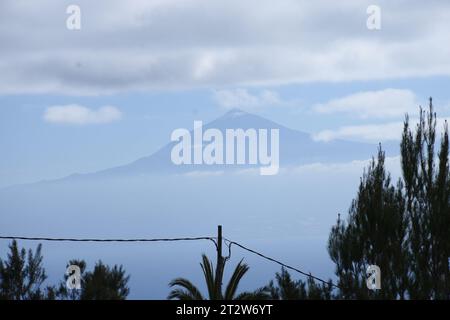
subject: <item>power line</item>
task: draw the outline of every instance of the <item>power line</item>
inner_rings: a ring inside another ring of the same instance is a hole
[[[17,240],[42,241],[70,242],[166,242],[185,241],[208,240],[213,241],[215,245],[217,245],[214,237],[192,237],[170,238],[145,238],[115,239],[110,239],[88,238],[60,238],[38,237],[33,237],[11,236],[0,236],[0,239]]]
[[[91,238],[61,238],[39,237],[8,236],[7,236],[0,236],[0,239],[15,240],[40,241],[67,242],[165,242],[188,241],[208,240],[213,242],[217,249],[218,246],[217,238],[213,237],[190,237],[168,238],[135,238],[123,239],[115,238],[111,239]],[[267,256],[259,252],[249,248],[237,242],[224,238],[224,241],[228,242],[229,256],[224,259],[228,260],[231,256],[231,246],[235,245],[240,248],[286,268],[326,284],[331,284],[332,286],[340,289],[339,286],[330,281],[327,281],[297,268],[293,267],[273,258]]]
[[[330,284],[334,287],[340,289],[340,286],[339,286],[335,284],[331,281],[327,281],[311,274],[312,273],[307,273],[297,268],[293,267],[273,258],[267,256],[261,253],[251,249],[241,244],[231,240],[225,239],[228,243],[229,252],[230,256],[226,258],[230,259],[231,253],[231,246],[234,245],[238,246],[242,249],[261,257],[265,259],[275,263],[281,265],[281,266],[304,275],[321,282],[325,284]]]

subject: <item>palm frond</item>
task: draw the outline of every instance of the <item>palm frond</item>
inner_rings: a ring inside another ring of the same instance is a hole
[[[198,288],[188,280],[184,278],[177,278],[170,282],[169,287],[175,287],[177,286],[181,288],[177,288],[172,290],[169,294],[168,299],[191,300],[204,300],[204,299]]]
[[[215,284],[214,269],[212,263],[204,253],[202,256],[202,263],[200,264],[203,272],[207,287],[208,291],[209,299],[212,300],[216,299],[216,289]]]
[[[240,281],[245,274],[249,269],[248,265],[242,262],[242,260],[241,260],[235,269],[226,288],[225,297],[226,300],[232,300],[237,290]]]
[[[236,296],[235,300],[271,300],[272,298],[270,291],[270,290],[267,286],[258,289],[252,292],[243,292]]]
[[[168,296],[168,299],[171,300],[175,299],[180,300],[194,300],[192,296],[188,291],[180,289],[173,289]]]

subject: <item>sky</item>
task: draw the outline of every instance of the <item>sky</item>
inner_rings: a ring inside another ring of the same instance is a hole
[[[369,1],[347,1],[338,5],[330,1],[285,1],[275,4],[271,1],[142,1],[49,1],[4,0],[0,4],[0,187],[61,177],[77,172],[91,172],[126,163],[151,154],[167,143],[173,130],[181,127],[192,128],[194,120],[212,121],[234,107],[260,115],[286,126],[309,133],[317,140],[343,139],[374,142],[398,140],[405,113],[417,118],[419,105],[426,105],[428,97],[433,96],[440,127],[450,112],[450,48],[449,39],[450,21],[446,15],[450,6],[447,1],[428,1],[425,7],[421,1],[377,1],[380,12],[380,30],[372,30],[367,27]],[[67,7],[73,3],[80,7],[80,30],[67,29]]]
[[[281,174],[266,179],[259,176],[199,176],[165,177],[112,183],[101,181],[84,184],[40,184],[14,188],[5,187],[64,177],[76,173],[88,173],[128,163],[153,153],[168,143],[172,132],[178,128],[192,128],[195,119],[207,123],[236,108],[264,117],[287,127],[308,133],[317,141],[340,139],[376,143],[394,143],[399,141],[405,114],[416,122],[420,106],[426,106],[431,95],[437,114],[439,132],[450,115],[450,1],[378,0],[315,1],[299,0],[128,0],[0,0],[0,209],[4,234],[87,237],[115,237],[199,235],[209,234],[220,223],[224,224],[226,235],[274,257],[324,277],[333,276],[333,267],[326,251],[326,239],[338,213],[346,214],[368,159],[336,164],[313,163],[300,166],[295,173]],[[130,272],[133,297],[167,297],[167,283],[176,276],[187,275],[200,282],[198,259],[204,247],[65,246],[46,244],[45,257],[51,281],[59,281],[68,258],[83,257],[92,263],[100,258],[109,263],[124,263]],[[244,285],[248,290],[264,284],[278,270],[278,265],[264,264],[255,257],[244,256],[252,267],[250,278]],[[385,163],[395,179],[400,173],[399,157],[390,157]],[[151,291],[147,287],[148,271],[155,280]],[[184,262],[182,275],[177,260],[181,256]],[[232,257],[237,261],[243,256],[237,252]],[[162,263],[152,263],[156,256]]]

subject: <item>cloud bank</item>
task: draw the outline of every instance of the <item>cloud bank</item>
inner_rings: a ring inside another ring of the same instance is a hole
[[[389,122],[387,123],[371,124],[357,125],[343,126],[336,129],[329,129],[320,131],[312,135],[313,139],[317,141],[329,141],[337,139],[347,139],[359,141],[365,141],[375,143],[386,141],[397,141],[401,140],[404,123],[402,122]],[[443,134],[445,125],[450,121],[450,118],[442,117],[436,119],[436,127],[437,137],[439,137]],[[410,118],[410,128],[415,128],[418,123],[418,118]]]
[[[45,111],[43,118],[46,122],[60,124],[82,125],[97,124],[104,124],[120,120],[123,114],[115,107],[111,106],[105,106],[95,110],[83,106],[72,104],[73,105],[56,106],[48,107]]]
[[[343,126],[335,130],[331,129],[321,131],[313,135],[313,139],[317,141],[329,141],[337,139],[347,139],[360,140],[372,142],[391,141],[400,140],[403,127],[403,122],[393,122],[391,123],[375,124],[361,125]]]
[[[397,118],[402,117],[407,113],[416,113],[419,103],[414,93],[410,90],[394,89],[389,88],[384,90],[360,92],[349,95],[344,97],[333,99],[323,104],[319,104],[313,107],[314,111],[324,114],[343,113],[355,116],[361,118]]]
[[[66,8],[69,2],[45,0],[34,1],[16,0],[3,0],[0,5],[0,39],[2,46],[0,53],[0,94],[47,93],[82,95],[179,88],[290,84],[321,81],[332,82],[450,75],[450,43],[448,39],[450,2],[428,1],[425,6],[423,1],[378,1],[381,11],[381,30],[371,31],[366,28],[368,0],[351,0],[336,4],[326,0],[310,1],[288,0],[276,3],[268,0],[227,0],[213,1],[135,0],[130,3],[119,0],[77,1],[81,9],[81,30],[71,31],[66,28]]]

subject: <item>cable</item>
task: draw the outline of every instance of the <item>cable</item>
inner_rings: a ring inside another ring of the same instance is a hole
[[[0,236],[0,239],[19,240],[41,241],[78,242],[164,242],[185,241],[208,240],[212,241],[217,247],[216,238],[212,237],[194,237],[172,238],[145,238],[123,239],[110,239],[88,238],[60,238],[38,237],[31,237],[9,236]]]
[[[267,256],[261,253],[251,249],[241,244],[227,239],[224,239],[230,243],[228,244],[229,250],[229,255],[227,258],[231,257],[231,245],[235,245],[241,248],[242,249],[259,256],[265,259],[278,264],[287,269],[288,269],[292,270],[316,280],[321,282],[325,284],[332,284],[330,285],[334,287],[340,289],[342,288],[331,281],[327,281],[316,276],[314,276],[310,273],[307,273],[301,270],[281,262],[273,258]]]
[[[0,236],[0,239],[17,240],[42,241],[75,242],[165,242],[186,241],[209,240],[213,242],[217,249],[218,246],[216,237],[194,237],[172,238],[145,238],[123,239],[111,239],[89,238],[60,238],[38,237],[5,236]],[[331,281],[327,281],[318,277],[314,276],[310,273],[309,274],[299,269],[286,264],[247,247],[237,242],[224,238],[223,238],[228,247],[229,255],[223,259],[228,260],[231,258],[231,246],[236,245],[242,249],[259,256],[265,259],[278,264],[286,268],[294,271],[326,284],[330,284],[334,287],[340,289],[340,287]]]

